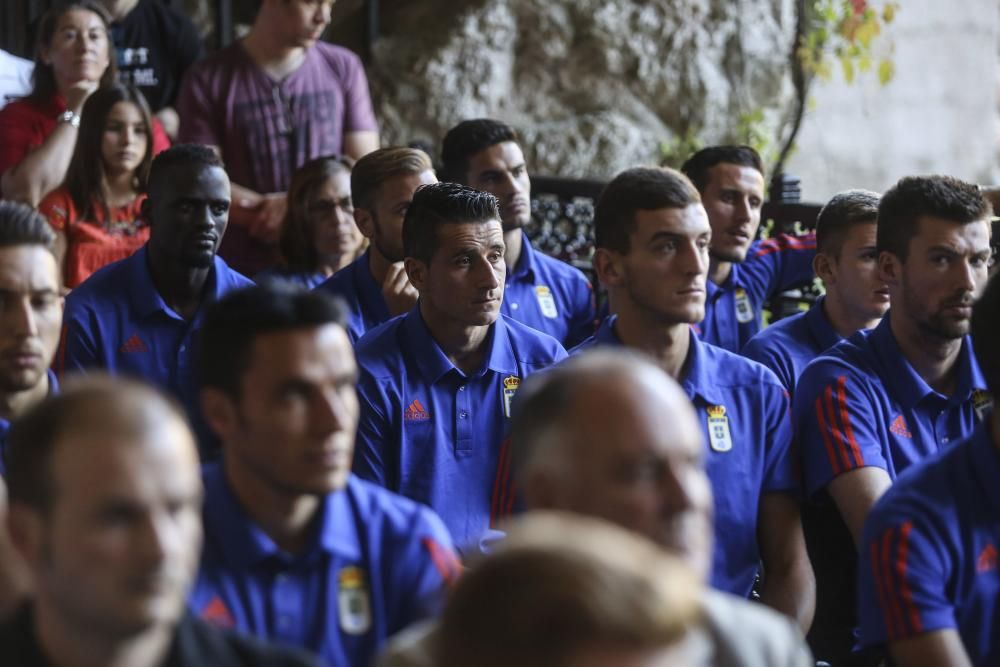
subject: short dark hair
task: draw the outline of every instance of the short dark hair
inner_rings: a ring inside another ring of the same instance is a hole
[[[447,132],[442,144],[442,165],[441,176],[442,180],[457,183],[466,184],[470,160],[475,154],[494,145],[508,141],[519,143],[518,135],[512,127],[500,121],[482,118],[463,121]]]
[[[351,191],[355,207],[370,210],[374,205],[378,189],[387,180],[404,175],[419,174],[425,171],[433,171],[433,164],[430,158],[424,151],[415,148],[394,146],[382,148],[367,154],[357,161],[351,174]]]
[[[493,195],[451,182],[422,185],[416,191],[405,215],[402,232],[404,255],[429,263],[438,247],[440,227],[449,224],[485,223],[493,220],[500,221],[499,202]]]
[[[7,247],[23,245],[40,245],[54,254],[55,235],[51,227],[42,215],[33,208],[25,204],[12,201],[0,200],[0,247]]]
[[[45,513],[53,506],[57,492],[51,476],[51,461],[58,442],[67,435],[78,433],[93,434],[138,435],[161,429],[163,417],[172,417],[182,424],[187,424],[183,411],[174,400],[148,385],[135,380],[95,374],[71,378],[56,395],[52,395],[30,409],[12,423],[5,455],[7,470],[6,479],[11,502],[23,504]]]
[[[970,324],[970,330],[974,353],[985,378],[988,389],[993,396],[1000,396],[1000,346],[997,341],[1000,336],[1000,274],[995,274],[989,280],[981,296],[974,306]]]
[[[699,191],[703,193],[709,184],[709,170],[715,166],[722,163],[754,168],[764,176],[764,167],[761,158],[757,151],[748,145],[720,145],[707,147],[698,151],[686,160],[680,169],[691,181]]]
[[[825,204],[818,214],[816,222],[816,237],[817,251],[838,259],[849,229],[857,224],[867,223],[874,224],[877,220],[879,197],[877,193],[865,190],[856,189],[842,192],[835,195]]]
[[[189,169],[216,167],[224,169],[224,165],[215,150],[208,146],[200,144],[186,143],[188,144],[177,144],[157,154],[153,160],[149,173],[148,188],[151,195],[159,187],[160,183],[175,167],[182,166]]]
[[[334,324],[344,327],[346,323],[345,309],[341,300],[323,291],[311,291],[276,278],[254,286],[233,291],[209,306],[200,332],[199,363],[201,386],[217,388],[235,398],[239,398],[242,375],[249,366],[254,340],[262,334]]]
[[[929,216],[964,224],[985,220],[992,214],[992,207],[977,185],[971,184],[949,176],[934,175],[904,177],[882,195],[878,208],[877,251],[889,252],[906,262],[910,241],[918,232],[920,216]]]
[[[603,190],[596,204],[594,214],[595,246],[628,254],[630,246],[629,238],[636,228],[635,213],[640,210],[656,210],[666,208],[683,208],[701,201],[699,193],[685,175],[678,171],[664,167],[636,167],[618,174]]]

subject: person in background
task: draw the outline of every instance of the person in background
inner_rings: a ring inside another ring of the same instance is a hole
[[[329,156],[311,159],[296,171],[288,192],[289,205],[281,230],[279,244],[282,255],[282,265],[262,272],[256,276],[256,280],[278,278],[288,280],[307,288],[312,289],[356,259],[363,252],[364,239],[354,221],[351,191],[351,170],[353,163],[349,158]]]
[[[115,84],[91,95],[82,110],[80,132],[64,185],[45,196],[39,206],[39,212],[44,215],[57,234],[57,256],[63,269],[64,285],[74,289],[95,271],[110,263],[126,258],[143,245],[149,238],[149,227],[142,219],[141,210],[152,160],[151,123],[150,111],[141,93],[133,88]]]
[[[0,48],[0,109],[10,102],[29,93],[32,86],[31,82],[34,66],[33,62],[16,56]]]
[[[349,50],[319,40],[329,23],[333,0],[262,0],[248,35],[194,65],[185,76],[177,106],[180,117],[179,140],[216,147],[233,182],[233,225],[219,254],[237,270],[249,277],[278,263],[277,239],[288,202],[286,194],[294,171],[307,160],[322,155],[342,154],[356,160],[379,146],[378,132],[362,60]]]
[[[29,95],[0,109],[0,189],[4,198],[17,200],[36,206],[44,196],[64,182],[78,136],[81,110],[88,96],[101,87],[107,87],[116,81],[117,70],[111,56],[112,45],[109,35],[109,19],[103,6],[93,0],[80,0],[57,6],[45,14],[39,23],[32,91]],[[153,130],[153,148],[155,153],[169,146],[169,140],[158,123]]]

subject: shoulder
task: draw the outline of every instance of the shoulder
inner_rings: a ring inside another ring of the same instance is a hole
[[[224,291],[229,291],[253,286],[255,283],[244,275],[233,269],[220,257],[216,255],[215,260],[216,279],[221,282],[221,285]]]
[[[101,301],[105,302],[124,298],[130,283],[128,275],[131,269],[130,261],[134,256],[107,265],[93,273],[77,287],[66,296],[66,306],[68,311],[72,306]]]
[[[369,530],[378,527],[383,534],[388,533],[387,537],[398,536],[439,536],[446,531],[440,518],[428,507],[373,483],[361,479],[352,474],[349,478],[346,490],[364,520],[365,527]]]
[[[567,281],[589,285],[589,281],[581,270],[562,260],[550,256],[539,250],[534,249],[534,260],[542,270],[548,274]]]
[[[391,319],[366,332],[355,344],[355,351],[358,363],[363,373],[377,377],[387,374],[394,374],[402,364],[403,352],[400,346],[398,332],[405,320],[406,314]]]
[[[355,276],[356,265],[360,260],[355,261],[339,270],[318,285],[315,289],[342,296],[353,302],[356,295]]]
[[[38,205],[38,212],[52,221],[53,217],[62,219],[64,221],[75,217],[76,213],[74,204],[67,188],[64,185],[48,193],[41,201]]]
[[[806,251],[815,250],[816,246],[815,234],[810,233],[801,235],[780,234],[774,237],[756,242],[752,245],[746,260],[760,259],[779,254],[786,251]]]
[[[344,47],[324,42],[316,42],[313,47],[314,53],[320,59],[336,69],[347,71],[359,70],[363,71],[363,66],[360,57],[352,51]]]
[[[15,124],[33,121],[34,120],[45,114],[45,110],[33,101],[27,98],[21,98],[13,101],[3,107],[0,111],[0,121],[10,124]]]
[[[701,342],[701,349],[705,359],[701,362],[707,366],[715,382],[720,386],[736,388],[770,386],[784,393],[785,388],[772,370],[761,363],[708,343]]]
[[[703,605],[705,630],[709,635],[715,648],[714,664],[744,665],[750,667],[770,665],[809,666],[813,664],[809,651],[800,633],[789,619],[763,606],[725,593],[709,590],[704,593]]]
[[[229,45],[211,53],[193,65],[188,71],[188,77],[194,78],[209,79],[225,75],[240,67],[252,66],[252,61],[248,58],[239,42],[235,42]]]
[[[178,628],[177,643],[178,663],[186,665],[217,665],[221,667],[228,665],[282,667],[318,667],[318,661],[301,651],[269,644],[252,637],[215,627],[188,613]]]
[[[549,335],[532,328],[509,317],[501,314],[498,323],[502,322],[506,329],[516,361],[526,364],[539,365],[547,365],[566,357],[566,352],[559,341]]]
[[[871,364],[868,337],[869,331],[859,331],[850,337],[841,341],[818,356],[805,367],[799,380],[796,391],[798,393],[811,387],[824,386],[832,378],[844,376],[868,384],[872,384],[881,387],[881,381]]]

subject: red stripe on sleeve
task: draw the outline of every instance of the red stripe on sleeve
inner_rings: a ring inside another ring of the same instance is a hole
[[[799,251],[816,249],[815,238],[811,236],[803,238],[792,236],[782,236],[775,239],[769,239],[761,242],[757,249],[756,256],[761,256],[786,250]]]
[[[839,407],[845,432],[854,460],[854,467],[859,468],[865,465],[863,457],[859,446],[854,436],[847,408],[846,397],[846,376],[840,376],[838,379],[838,399]]]
[[[490,523],[491,527],[496,527],[500,520],[504,515],[502,509],[507,503],[506,495],[507,491],[509,474],[511,441],[508,436],[502,443],[498,459],[497,470],[493,489],[491,507],[491,519]]]
[[[906,578],[908,549],[909,545],[909,536],[912,529],[912,522],[908,521],[900,527],[900,536],[895,564],[899,581],[900,590],[906,614],[903,618],[905,620],[908,616],[911,632],[906,636],[912,636],[923,633],[922,624],[919,613],[913,602],[912,590]]]
[[[889,529],[883,533],[881,544],[880,568],[884,582],[886,593],[889,603],[886,610],[887,617],[892,621],[887,627],[889,640],[896,640],[904,637],[904,631],[902,611],[898,598],[895,594],[896,587],[893,581],[894,573],[890,558],[892,537],[896,529]]]
[[[457,559],[451,551],[445,548],[436,541],[429,537],[422,538],[422,544],[427,550],[433,564],[438,571],[446,585],[450,587],[456,582],[461,572],[461,568]]]
[[[833,444],[830,438],[829,428],[824,417],[822,405],[822,397],[818,397],[815,401],[815,408],[817,419],[818,428],[821,434],[830,465],[834,476],[840,475],[841,469]]]
[[[892,616],[890,607],[889,594],[887,590],[887,580],[881,568],[881,564],[879,556],[879,540],[874,540],[869,545],[869,561],[873,575],[873,579],[882,614],[886,632],[886,637],[890,637],[894,635],[894,620]]]
[[[844,442],[844,437],[837,422],[837,414],[833,406],[833,397],[832,386],[827,386],[824,392],[825,407],[827,418],[833,437],[835,444],[835,448],[841,459],[844,472],[853,469],[853,467],[847,453],[847,447]]]

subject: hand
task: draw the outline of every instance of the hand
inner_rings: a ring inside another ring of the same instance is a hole
[[[79,114],[86,100],[99,86],[99,81],[81,80],[71,86],[66,95],[66,101],[67,109]]]
[[[263,196],[257,206],[249,222],[249,232],[252,237],[266,243],[277,243],[287,208],[287,198],[285,193],[273,193]]]
[[[390,265],[382,286],[382,292],[391,315],[395,316],[409,311],[417,303],[418,292],[410,283],[402,262],[398,262]]]

